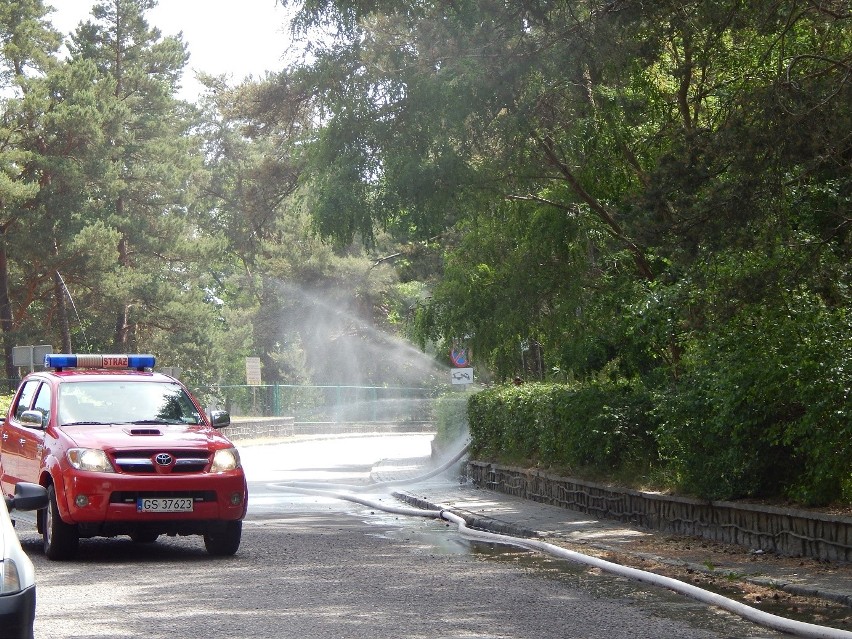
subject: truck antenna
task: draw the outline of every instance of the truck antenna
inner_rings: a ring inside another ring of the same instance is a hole
[[[75,303],[71,294],[60,272],[57,269],[56,273],[62,285],[64,291],[70,301],[75,314],[77,318],[84,341],[88,350],[89,347],[88,340],[80,317]]]

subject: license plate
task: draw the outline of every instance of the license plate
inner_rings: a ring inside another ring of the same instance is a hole
[[[186,498],[137,498],[137,511],[149,513],[162,512],[193,512],[193,500],[190,496]]]

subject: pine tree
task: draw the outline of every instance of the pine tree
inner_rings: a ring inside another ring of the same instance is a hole
[[[91,60],[102,77],[112,80],[114,108],[108,127],[105,162],[108,167],[95,194],[92,215],[118,234],[115,269],[99,286],[98,297],[112,315],[112,347],[119,351],[128,350],[145,337],[144,330],[168,326],[175,318],[164,315],[171,301],[180,295],[184,269],[178,247],[188,232],[186,212],[189,183],[198,158],[189,129],[192,121],[190,108],[175,97],[188,56],[180,36],[164,37],[147,23],[144,15],[157,4],[152,0],[107,0],[94,5],[92,19],[79,27],[72,37],[71,60]]]
[[[38,176],[27,174],[26,167],[29,156],[22,143],[26,134],[21,122],[22,102],[32,79],[48,72],[56,62],[54,55],[61,39],[45,20],[47,10],[42,0],[23,0],[18,2],[9,2],[0,4],[0,91],[4,97],[0,98],[0,210],[2,214],[0,221],[0,328],[3,334],[3,347],[6,377],[10,379],[14,377],[11,354],[13,343],[14,320],[10,290],[10,261],[9,248],[18,244],[15,240],[22,227],[21,221],[27,214],[27,206],[37,195],[40,187]]]

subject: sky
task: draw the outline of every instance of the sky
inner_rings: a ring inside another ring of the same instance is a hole
[[[181,33],[191,55],[183,77],[183,88],[178,97],[196,102],[202,87],[194,80],[195,70],[217,75],[226,74],[234,85],[249,76],[260,78],[268,71],[280,71],[284,66],[284,56],[290,44],[290,38],[287,32],[287,11],[272,0],[159,0],[158,6],[146,14],[149,25],[159,28],[164,37]],[[56,10],[46,16],[56,29],[66,36],[82,21],[90,20],[92,7],[97,0],[45,0]]]

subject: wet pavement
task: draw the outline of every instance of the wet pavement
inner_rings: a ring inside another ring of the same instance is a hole
[[[698,538],[679,537],[635,527],[619,522],[593,518],[585,514],[476,487],[459,479],[458,472],[449,472],[431,479],[394,487],[396,497],[417,507],[444,509],[465,519],[469,526],[492,532],[539,539],[562,547],[651,571],[685,576],[694,582],[715,581],[727,586],[737,582],[761,587],[763,592],[751,593],[752,604],[766,603],[766,590],[822,600],[836,608],[834,619],[848,619],[840,627],[852,622],[852,564],[826,562],[804,558],[782,557],[745,548],[719,544]],[[420,476],[430,467],[428,458],[385,460],[375,467],[371,475],[374,482],[395,481]]]

